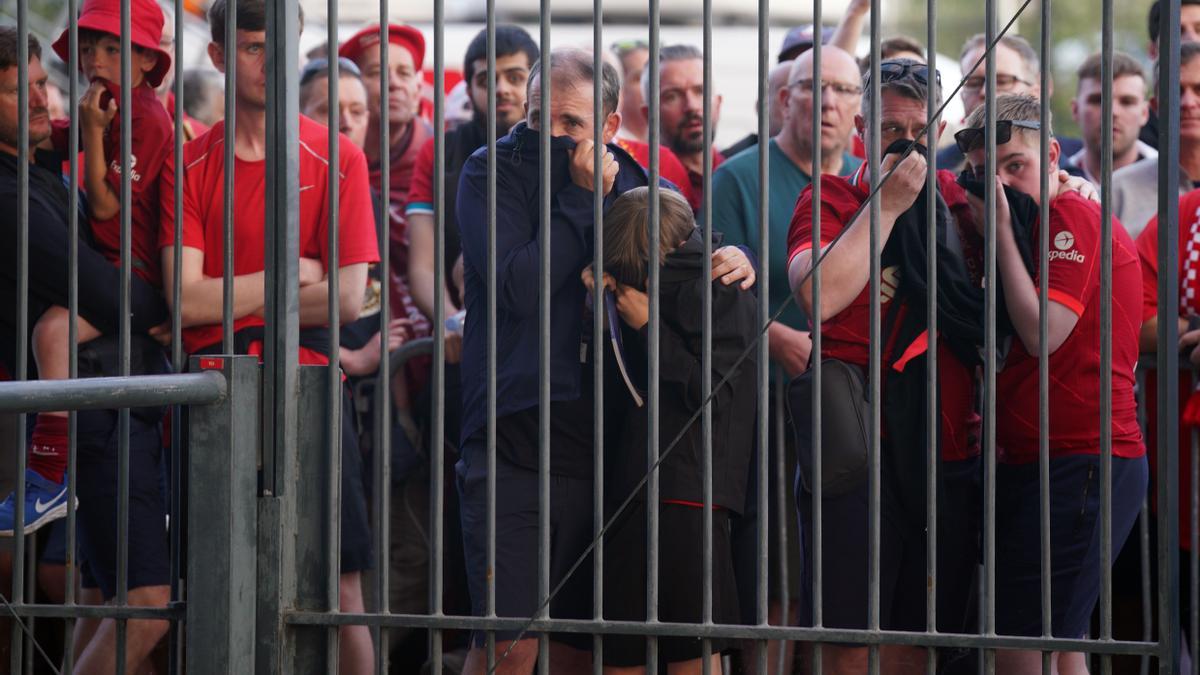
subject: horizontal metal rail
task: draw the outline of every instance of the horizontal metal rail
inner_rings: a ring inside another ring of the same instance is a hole
[[[199,405],[219,402],[226,394],[226,380],[220,372],[207,371],[199,373],[91,378],[71,380],[16,381],[0,383],[0,412],[21,413],[67,410],[86,410],[128,408],[170,405]]]
[[[183,602],[166,608],[153,607],[102,605],[91,605],[9,604],[0,611],[0,617],[10,617],[14,614],[21,617],[66,618],[122,619],[135,620],[184,620],[186,616],[186,607]]]
[[[882,630],[859,630],[762,625],[734,625],[596,620],[548,619],[529,619],[506,617],[439,616],[402,614],[340,613],[299,611],[284,613],[284,622],[293,625],[369,625],[389,628],[410,627],[504,631],[527,628],[529,633],[624,634],[684,637],[843,643],[870,645],[905,645],[931,647],[965,647],[974,648],[1042,650],[1132,655],[1154,655],[1158,647],[1156,642],[1053,638],[947,633],[922,633]]]

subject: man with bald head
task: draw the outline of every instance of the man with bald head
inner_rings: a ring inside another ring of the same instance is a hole
[[[822,91],[819,119],[821,127],[820,172],[847,176],[862,163],[845,149],[861,102],[861,77],[854,57],[837,47],[825,46],[822,51],[821,76],[814,79],[812,51],[805,52],[783,70],[787,77],[770,105],[779,110],[781,120],[778,131],[768,142],[769,179],[768,246],[769,305],[772,313],[789,301],[786,252],[789,224],[798,197],[811,182],[815,170],[812,137],[815,87]],[[725,235],[724,243],[745,245],[761,257],[758,222],[760,184],[758,147],[752,147],[728,159],[713,176],[713,227]],[[806,369],[811,346],[807,318],[798,305],[792,302],[768,330],[773,379],[794,377]],[[753,505],[748,503],[746,516],[738,519],[733,531],[739,590],[746,620],[753,620],[755,587],[754,560],[757,528]],[[782,514],[771,513],[770,523],[786,517],[790,531],[797,531],[793,483],[789,475],[787,506]],[[799,596],[798,575],[789,575],[789,625],[796,622]],[[783,613],[777,579],[771,578],[770,611],[773,622]],[[789,569],[799,569],[799,543],[794,536],[788,543]],[[785,432],[784,443],[790,458],[787,466],[794,466],[793,434]],[[777,560],[776,529],[772,527],[771,560]],[[769,658],[778,659],[778,649],[768,649]],[[773,495],[768,503],[778,503]]]
[[[769,128],[769,136],[773,138],[779,133],[783,123],[783,115],[778,96],[781,89],[788,83],[791,70],[794,60],[788,60],[779,63],[771,68],[768,74],[768,100],[767,105]],[[726,157],[731,157],[749,148],[759,146],[759,137],[756,130],[720,152]],[[756,100],[754,105],[756,113],[760,102]]]

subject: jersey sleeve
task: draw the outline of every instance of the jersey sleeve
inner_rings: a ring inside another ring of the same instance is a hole
[[[1158,275],[1158,220],[1156,215],[1149,222],[1137,238],[1136,246],[1142,274],[1142,310],[1141,317],[1144,322],[1157,315]]]
[[[376,236],[375,219],[365,156],[344,135],[340,135],[341,147],[341,169],[343,176],[339,183],[339,265],[344,266],[360,263],[372,263],[380,260]]]
[[[434,175],[434,138],[429,138],[418,153],[413,170],[405,212],[407,216],[416,213],[428,214],[432,215],[434,211],[433,179]]]
[[[205,204],[215,204],[218,208],[222,208],[223,198],[220,190],[206,199],[201,195],[196,194],[198,180],[189,180],[190,172],[203,173],[205,161],[188,167],[189,147],[194,143],[203,143],[207,137],[185,144],[184,157],[184,176],[176,176],[173,150],[169,150],[159,173],[160,216],[159,239],[159,249],[174,246],[176,242],[175,233],[176,221],[175,186],[177,180],[183,180],[182,193],[183,199],[180,210],[182,225],[182,245],[204,251],[205,247],[204,224],[204,213],[201,206]],[[223,161],[218,157],[217,161]]]
[[[838,177],[822,176],[821,231],[820,235],[822,247],[827,246],[846,226],[844,209],[837,206],[850,197],[848,187],[844,180]],[[788,239],[788,265],[799,254],[812,248],[813,242],[812,220],[813,216],[813,190],[810,184],[802,192],[798,200],[789,226]]]
[[[1098,213],[1080,198],[1068,196],[1058,198],[1051,206],[1049,227],[1050,249],[1047,298],[1065,306],[1078,316],[1082,316],[1089,296],[1099,281],[1101,237]]]

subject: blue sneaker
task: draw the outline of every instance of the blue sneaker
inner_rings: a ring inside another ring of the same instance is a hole
[[[25,505],[24,510],[24,533],[28,534],[51,522],[65,517],[67,512],[67,485],[57,484],[45,478],[32,469],[26,469]],[[13,536],[15,527],[15,492],[9,494],[0,505],[0,536]]]

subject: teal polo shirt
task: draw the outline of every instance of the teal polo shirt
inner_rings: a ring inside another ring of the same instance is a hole
[[[759,255],[759,152],[756,146],[747,149],[728,159],[714,172],[712,183],[712,228],[724,234],[724,244],[746,246]],[[780,149],[774,138],[768,144],[769,209],[768,214],[769,246],[768,274],[769,284],[769,303],[772,315],[790,296],[787,268],[787,245],[790,222],[800,194],[813,180]],[[795,329],[809,330],[809,323],[802,309],[793,301],[779,317],[780,322]],[[844,152],[840,175],[849,175],[859,168],[863,160]]]

